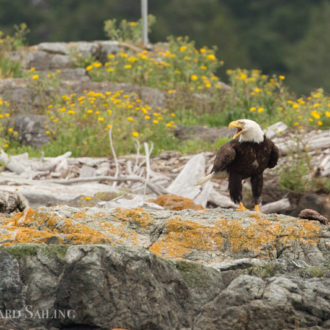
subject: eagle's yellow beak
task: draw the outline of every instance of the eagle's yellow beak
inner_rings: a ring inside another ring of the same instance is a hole
[[[237,133],[233,136],[233,139],[237,138],[240,134],[242,134],[244,126],[243,128],[243,125],[238,121],[231,121],[233,122],[229,123],[228,127],[229,129],[234,127],[238,129]]]

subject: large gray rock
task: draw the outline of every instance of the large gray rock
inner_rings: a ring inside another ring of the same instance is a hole
[[[15,313],[20,317],[12,318],[0,318],[0,326],[21,329],[37,327],[62,329],[66,327],[85,329],[97,328],[106,329],[116,328],[135,329],[262,329],[307,328],[324,329],[329,326],[330,312],[330,278],[296,278],[286,275],[262,278],[255,276],[238,274],[230,281],[224,281],[222,273],[210,267],[183,261],[167,261],[142,250],[100,245],[94,246],[29,245],[0,248],[0,304],[2,313]]]
[[[35,148],[39,148],[44,145],[49,143],[49,139],[46,133],[46,128],[45,128],[47,121],[47,117],[43,115],[22,114],[11,118],[10,126],[14,128],[14,130],[18,132],[17,140],[23,145],[27,145],[31,146]]]
[[[79,42],[45,42],[31,47],[16,51],[10,54],[12,59],[20,62],[22,67],[26,69],[33,67],[39,70],[43,70],[62,69],[74,66],[74,54],[78,55],[83,58],[94,57],[99,60],[104,61],[106,60],[108,54],[118,52],[126,46],[121,46],[117,41],[97,41],[89,42],[81,41]]]
[[[305,281],[301,279],[291,279],[286,277],[274,278],[263,280],[254,276],[242,275],[237,278],[211,302],[203,306],[201,311],[196,320],[195,329],[280,329],[303,328],[324,329],[329,326],[330,309],[329,298],[329,287],[330,283],[329,279],[322,281],[313,279]]]
[[[32,87],[31,80],[27,79],[19,78],[9,78],[7,79],[0,79],[0,96],[5,100],[9,102],[10,106],[10,111],[17,113],[44,113],[44,110],[51,101],[54,91],[55,90],[50,89],[44,90],[41,95],[39,91]]]

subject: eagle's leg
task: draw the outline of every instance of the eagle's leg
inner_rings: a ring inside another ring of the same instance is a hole
[[[263,185],[263,177],[262,172],[261,174],[251,177],[251,181],[252,191],[255,207],[254,205],[254,210],[258,212],[260,212],[260,208],[259,205],[261,200],[261,196]]]
[[[240,207],[236,210],[239,211],[246,211],[249,209],[245,208],[245,207],[242,202],[242,177],[236,173],[230,173],[229,178],[229,191],[231,199],[236,203],[239,203]]]

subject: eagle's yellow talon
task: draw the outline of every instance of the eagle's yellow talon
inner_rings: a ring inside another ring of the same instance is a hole
[[[240,205],[238,209],[235,210],[237,211],[248,211],[248,209],[244,206],[242,202],[240,202]]]
[[[258,204],[257,203],[254,207],[254,209],[256,212],[260,212],[260,208]]]

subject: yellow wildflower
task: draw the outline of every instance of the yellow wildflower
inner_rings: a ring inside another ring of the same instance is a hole
[[[39,75],[37,74],[36,74],[32,76],[32,79],[35,80],[39,79]]]
[[[196,81],[198,78],[199,77],[195,74],[193,74],[192,76],[191,74],[191,79],[192,81]]]
[[[207,59],[215,61],[213,60],[216,60],[216,58],[214,54],[208,54],[207,57]]]
[[[311,112],[312,117],[316,118],[314,119],[319,119],[320,117],[320,113],[318,111],[314,110]]]
[[[132,56],[128,58],[128,62],[133,63],[137,61],[137,58],[134,56]]]
[[[243,80],[244,80],[248,77],[247,76],[245,73],[241,73],[240,75],[240,79]]]
[[[132,134],[133,137],[137,138],[139,135],[139,133],[137,131],[133,131]]]
[[[259,112],[257,113],[261,113],[264,112],[264,108],[263,107],[259,107],[257,111]]]

